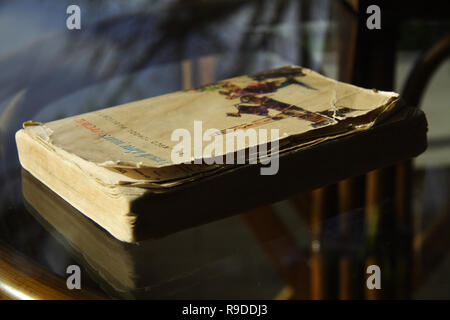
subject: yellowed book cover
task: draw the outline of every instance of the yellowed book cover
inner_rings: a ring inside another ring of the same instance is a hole
[[[198,88],[181,91],[45,123],[28,121],[16,135],[20,161],[23,167],[78,209],[120,239],[133,242],[134,236],[131,230],[138,219],[136,214],[132,212],[131,203],[148,193],[167,192],[175,187],[197,181],[204,177],[212,178],[234,168],[238,165],[252,165],[251,159],[282,155],[283,151],[294,149],[365,130],[391,112],[396,105],[399,94],[361,88],[333,80],[310,70],[296,66],[288,66],[259,73],[232,78]],[[240,151],[245,151],[247,155],[243,162],[227,161]],[[244,139],[236,138],[238,133],[243,133]],[[130,226],[126,232],[123,225]]]

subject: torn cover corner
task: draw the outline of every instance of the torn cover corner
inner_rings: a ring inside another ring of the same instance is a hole
[[[34,121],[33,120],[30,120],[23,122],[23,128],[25,129],[26,127],[35,126],[43,125],[43,123]]]
[[[389,98],[387,102],[385,104],[383,109],[377,116],[374,120],[373,125],[380,123],[384,121],[389,117],[405,106],[405,104],[403,100],[399,94],[396,94]]]
[[[23,126],[24,130],[32,133],[41,139],[42,140],[51,143],[51,135],[53,134],[53,130],[48,127],[44,124],[40,122],[30,120],[25,122],[24,121]]]

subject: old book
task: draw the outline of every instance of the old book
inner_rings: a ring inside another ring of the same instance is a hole
[[[232,78],[199,88],[182,91],[50,122],[45,124],[28,121],[16,136],[21,165],[80,211],[100,225],[118,239],[130,242],[145,238],[153,215],[157,216],[161,213],[152,212],[152,201],[158,201],[158,196],[191,187],[255,164],[254,159],[269,165],[285,154],[349,135],[359,134],[382,121],[398,107],[398,94],[394,93],[360,88],[333,80],[307,69],[295,66],[288,66],[251,75]],[[244,134],[244,139],[239,140],[237,133]],[[195,212],[188,212],[193,217],[197,216]]]

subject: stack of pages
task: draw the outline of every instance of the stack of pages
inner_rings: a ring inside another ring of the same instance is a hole
[[[198,88],[177,92],[46,123],[28,121],[16,135],[20,161],[23,167],[84,214],[95,221],[117,238],[124,241],[136,241],[135,230],[141,213],[132,212],[132,203],[150,193],[157,194],[171,192],[238,169],[243,166],[261,164],[261,174],[275,174],[284,168],[274,168],[273,163],[287,151],[299,150],[332,139],[366,130],[393,112],[398,99],[398,94],[357,87],[330,79],[310,70],[296,66],[288,66],[251,75],[236,77]],[[151,202],[147,208],[151,212]]]

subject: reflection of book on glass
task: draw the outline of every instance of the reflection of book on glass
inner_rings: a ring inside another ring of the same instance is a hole
[[[99,227],[26,171],[22,169],[22,188],[26,206],[29,212],[64,245],[79,264],[113,297],[132,298],[242,298],[250,297],[260,299],[272,298],[281,287],[282,283],[252,236],[238,216],[214,223],[182,231],[160,239],[144,241],[139,244],[131,244],[118,241]]]
[[[178,92],[46,123],[26,122],[23,129],[16,134],[17,145],[22,166],[66,200],[117,238],[124,241],[136,241],[154,234],[148,231],[152,224],[150,203],[160,195],[238,170],[249,165],[251,156],[262,157],[282,155],[293,150],[300,150],[332,139],[365,131],[385,118],[395,108],[398,97],[395,93],[364,89],[332,80],[309,70],[294,66],[289,66],[248,76],[237,77],[199,88]],[[172,142],[172,133],[179,128],[193,138],[187,148],[180,148],[181,137]],[[226,156],[234,156],[240,150],[245,150],[244,165],[220,164]],[[255,139],[247,138],[240,142],[232,136],[239,130],[255,129]],[[272,148],[277,140],[279,144],[279,150]],[[200,217],[205,221],[213,219],[208,217]],[[277,129],[278,134],[272,133],[272,129]],[[201,122],[199,134],[197,125]],[[192,219],[198,218],[194,212]],[[148,200],[145,205],[143,198]]]

